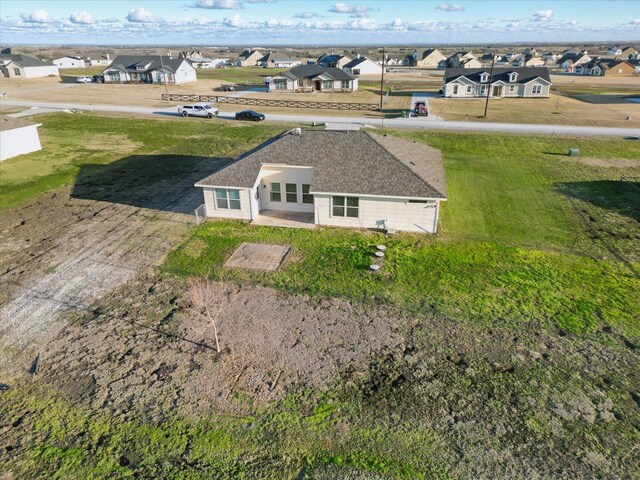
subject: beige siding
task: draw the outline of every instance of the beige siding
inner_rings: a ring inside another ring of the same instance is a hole
[[[287,211],[298,212],[313,212],[313,204],[302,204],[302,184],[311,184],[313,176],[313,168],[278,166],[264,165],[261,170],[261,180],[259,185],[260,201],[261,210],[263,209]],[[294,203],[286,201],[286,183],[293,183],[297,185],[297,202]],[[270,191],[271,183],[279,183],[281,187],[281,202],[271,202],[270,197]]]
[[[537,97],[549,97],[550,85],[542,84],[534,81],[524,85],[524,91],[523,96],[536,98]],[[542,86],[541,93],[539,94],[533,94],[532,92],[533,86],[538,84]]]
[[[435,233],[436,229],[438,202],[434,204],[412,203],[404,199],[400,199],[373,197],[359,197],[359,218],[335,217],[332,213],[332,195],[315,194],[315,222],[320,225],[375,229],[386,226],[396,230],[429,233]]]
[[[249,189],[239,189],[240,193],[240,210],[226,209],[218,209],[216,205],[215,198],[214,187],[203,187],[204,198],[208,217],[239,219],[251,220],[250,191]]]

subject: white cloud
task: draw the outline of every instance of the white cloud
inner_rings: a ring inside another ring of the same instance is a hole
[[[510,28],[512,28],[516,29],[520,27],[521,25],[522,24],[518,21],[513,21],[508,24],[509,29]]]
[[[312,18],[316,18],[320,16],[317,12],[306,11],[304,12],[296,13],[292,16],[295,18],[301,18],[305,19]]]
[[[95,24],[96,20],[91,13],[84,11],[80,12],[72,12],[69,18],[69,22],[76,24]]]
[[[293,21],[289,20],[282,20],[272,19],[265,22],[265,26],[268,28],[275,28],[280,27],[289,28],[294,26],[294,25]]]
[[[239,14],[236,14],[232,16],[233,17],[223,19],[223,23],[224,25],[232,28],[239,28],[243,26],[244,25],[244,21],[243,20]]]
[[[162,23],[165,21],[154,14],[150,11],[142,7],[130,11],[126,18],[129,22],[136,23]]]
[[[246,1],[253,4],[262,3],[270,4],[275,3],[276,0],[244,0]]]
[[[364,5],[352,5],[350,6],[344,3],[337,3],[327,11],[334,13],[343,13],[348,14],[352,17],[365,18],[369,16],[369,12],[372,10],[371,7]]]
[[[367,18],[359,18],[351,21],[349,27],[354,30],[378,30],[378,25],[374,20]]]
[[[534,17],[534,21],[539,22],[545,22],[550,21],[553,15],[553,11],[549,9],[547,10],[542,10],[537,12],[532,16]]]
[[[111,18],[107,18],[100,21],[103,23],[119,23],[120,21],[121,20],[115,17],[109,17]]]
[[[464,7],[458,4],[452,4],[442,3],[435,7],[435,9],[449,12],[460,11],[465,11]]]
[[[406,26],[402,20],[403,19],[397,18],[388,26],[392,30],[405,30]]]
[[[640,19],[635,19],[628,23],[631,25],[640,25]]]
[[[569,22],[568,21],[568,25],[573,26],[577,26],[580,22],[576,20],[574,20]]]
[[[242,8],[241,4],[239,0],[198,0],[194,5],[193,3],[192,8],[213,9],[238,9]]]
[[[487,29],[490,25],[489,23],[481,21],[477,21],[473,26],[474,29],[478,29],[483,30]]]
[[[47,12],[43,10],[37,10],[27,14],[23,13],[21,16],[22,20],[27,23],[41,23],[39,24],[53,23],[54,19]]]

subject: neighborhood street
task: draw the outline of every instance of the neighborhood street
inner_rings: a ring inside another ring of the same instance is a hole
[[[270,121],[309,124],[327,122],[357,124],[381,127],[456,131],[498,132],[551,135],[609,136],[628,137],[635,137],[640,136],[640,128],[617,128],[563,125],[469,122],[444,121],[427,117],[419,117],[386,119],[362,117],[343,117],[319,114],[314,115],[293,114],[266,114],[266,121]],[[137,106],[99,105],[68,103],[51,103],[47,102],[3,99],[0,103],[0,107],[21,106],[38,108],[28,112],[32,114],[42,113],[38,109],[78,110],[102,112],[113,112],[139,114],[178,115],[176,105],[161,109]],[[233,119],[235,114],[222,112],[219,118],[228,119]]]

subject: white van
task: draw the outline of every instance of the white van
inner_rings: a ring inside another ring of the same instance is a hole
[[[218,115],[219,109],[212,107],[208,104],[204,103],[200,103],[192,105],[182,105],[178,106],[178,113],[184,117],[193,116],[212,118]]]

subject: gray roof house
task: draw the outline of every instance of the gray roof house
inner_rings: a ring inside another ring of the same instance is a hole
[[[548,97],[551,84],[549,70],[545,67],[535,67],[507,68],[501,67],[493,69],[493,75],[491,76],[490,68],[484,68],[470,69],[464,68],[446,69],[444,76],[443,93],[444,97],[461,98],[486,97],[488,92],[489,97],[497,97],[520,97],[543,98]]]
[[[273,138],[243,155],[225,168],[198,182],[195,186],[203,189],[207,216],[255,221],[260,217],[288,213],[303,217],[308,224],[408,231],[436,233],[440,201],[447,200],[442,157],[440,151],[417,142],[361,131],[317,131],[296,129]]]
[[[308,64],[306,65],[299,65],[288,71],[275,75],[269,79],[269,92],[311,92],[315,91],[324,92],[349,92],[357,90],[358,86],[358,78],[339,68],[332,67],[326,68],[316,64]]]
[[[269,52],[262,57],[258,62],[258,65],[267,68],[291,68],[301,64],[302,62],[296,58],[292,58],[292,57],[281,52]]]
[[[5,78],[38,78],[50,76],[59,76],[59,72],[58,67],[51,62],[41,60],[37,58],[22,54],[2,53],[0,56],[0,77]]]
[[[173,58],[168,56],[148,55],[117,55],[112,62],[103,72],[105,83],[161,83],[182,84],[197,81],[196,70],[186,58]]]
[[[262,53],[256,50],[245,50],[235,59],[234,64],[236,66],[244,67],[253,66],[257,66],[259,61],[265,56]]]

